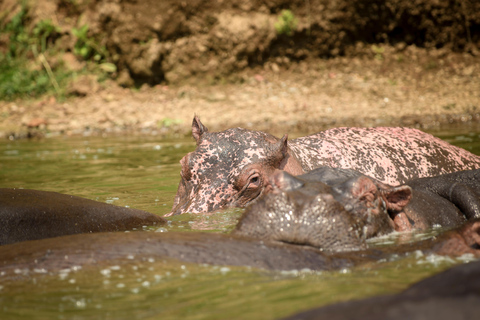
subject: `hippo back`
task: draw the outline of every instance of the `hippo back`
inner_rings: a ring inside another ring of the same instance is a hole
[[[384,183],[395,185],[401,184],[413,178],[429,177],[464,170],[480,168],[480,158],[464,149],[452,145],[431,135],[416,129],[395,127],[357,128],[340,128],[330,129],[316,134],[291,140],[288,145],[295,153],[305,172],[323,166],[336,167],[357,170]]]
[[[8,244],[22,241],[42,239],[72,234],[108,231],[120,231],[141,228],[146,225],[158,225],[166,223],[166,220],[156,215],[141,210],[117,206],[70,195],[44,191],[25,189],[2,189],[0,191],[0,245]]]

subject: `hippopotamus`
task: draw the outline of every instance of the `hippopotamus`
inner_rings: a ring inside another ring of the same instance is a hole
[[[333,178],[324,178],[331,186],[315,180],[315,175],[294,177],[279,169],[272,177],[272,190],[247,207],[233,232],[228,234],[137,231],[128,233],[116,232],[69,235],[41,240],[26,241],[0,246],[0,273],[13,273],[17,270],[28,270],[35,269],[53,271],[78,266],[95,265],[105,263],[127,263],[133,259],[174,259],[187,262],[223,265],[249,266],[263,269],[282,270],[300,269],[327,270],[354,266],[362,263],[388,258],[392,253],[401,254],[416,250],[456,256],[469,253],[480,257],[480,219],[474,217],[459,228],[443,235],[418,242],[382,249],[368,249],[365,239],[374,229],[369,226],[380,219],[368,217],[372,215],[386,216],[385,208],[392,204],[395,209],[411,198],[405,195],[412,189],[408,186],[394,187],[392,191],[365,189],[361,183],[352,187],[364,192],[344,191],[355,196],[360,203],[342,198],[335,189]],[[341,170],[336,179],[343,180],[342,173],[354,175],[347,170]],[[62,225],[63,214],[57,224]],[[397,196],[398,188],[403,189]]]
[[[474,219],[460,228],[448,232],[439,236],[417,242],[390,247],[344,252],[326,252],[308,242],[290,243],[290,237],[260,240],[236,234],[222,234],[195,232],[157,232],[147,231],[80,234],[37,240],[20,242],[0,247],[0,279],[20,279],[40,270],[44,273],[53,273],[74,268],[99,267],[113,264],[118,265],[127,264],[133,261],[156,260],[173,260],[191,263],[217,265],[246,266],[269,270],[298,270],[307,268],[313,270],[336,270],[388,258],[393,254],[400,256],[419,250],[427,254],[433,253],[457,257],[467,253],[480,258],[480,220]],[[310,224],[309,228],[318,229],[316,225]]]
[[[249,237],[264,239],[275,239],[280,238],[292,243],[306,243],[325,250],[352,250],[366,248],[366,239],[396,231],[424,230],[438,226],[450,228],[462,225],[467,220],[480,218],[480,169],[464,171],[427,178],[412,179],[405,184],[397,186],[390,186],[351,169],[320,167],[306,174],[295,177],[281,170],[276,171],[269,180],[267,187],[271,190],[260,199],[247,207],[234,232]],[[312,229],[310,225],[318,225]]]
[[[480,260],[453,267],[445,271],[420,281],[398,294],[373,297],[359,300],[338,303],[306,311],[284,318],[285,320],[344,319],[394,320],[415,319],[447,320],[456,319],[477,319],[480,312]]]
[[[165,219],[157,215],[141,210],[117,206],[75,196],[53,192],[25,189],[16,189],[0,188],[0,245],[4,245],[22,241],[41,239],[71,234],[129,230],[146,226],[162,225],[166,223]]]
[[[279,169],[294,175],[299,175],[321,166],[337,167],[356,170],[386,184],[395,185],[403,183],[412,178],[428,177],[463,170],[480,168],[480,157],[419,130],[410,128],[379,127],[375,128],[335,128],[304,137],[289,140],[286,134],[280,139],[264,132],[233,128],[220,132],[210,132],[196,115],[192,123],[192,135],[196,142],[196,149],[181,159],[181,178],[175,198],[172,210],[167,216],[185,213],[204,213],[231,206],[243,207],[260,196],[265,190],[266,182],[274,170]]]
[[[403,185],[395,186],[390,186],[356,171],[348,169],[321,167],[299,177],[313,183],[320,181],[332,187],[335,199],[354,208],[349,212],[368,212],[368,215],[372,216],[371,208],[380,205],[384,206],[388,215],[383,216],[392,219],[394,229],[398,231],[423,230],[437,226],[450,228],[461,224],[467,219],[480,218],[480,169],[461,171],[434,177],[411,179]],[[285,180],[290,181],[296,178],[290,177]],[[370,222],[374,218],[370,217]]]
[[[172,259],[193,263],[244,266],[274,270],[308,269],[315,270],[329,270],[354,266],[359,264],[388,258],[392,253],[399,255],[418,250],[425,252],[457,256],[468,253],[480,257],[480,219],[474,216],[461,227],[436,237],[417,242],[381,249],[369,249],[365,242],[366,235],[377,218],[368,219],[372,215],[387,215],[384,208],[392,207],[396,210],[415,196],[409,186],[394,187],[392,191],[376,190],[352,183],[357,192],[347,189],[346,193],[356,197],[354,201],[346,199],[335,190],[337,182],[350,175],[358,180],[356,173],[340,169],[337,175],[317,173],[317,176],[325,176],[324,180],[332,186],[316,180],[315,175],[294,177],[280,169],[272,175],[271,190],[249,206],[244,212],[235,230],[230,234],[166,232],[160,233],[149,231],[78,234],[39,240],[26,241],[0,246],[0,274],[17,276],[28,274],[30,270],[45,270],[51,272],[73,267],[114,263],[128,263],[135,259]],[[458,173],[467,184],[469,180],[468,173]],[[451,175],[436,178],[448,181],[455,178]],[[423,181],[423,185],[431,186],[434,184]],[[433,193],[442,193],[442,187]]]

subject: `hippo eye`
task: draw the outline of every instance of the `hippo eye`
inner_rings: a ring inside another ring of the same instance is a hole
[[[255,172],[249,177],[248,184],[248,188],[258,188],[261,182],[260,176],[259,174]]]
[[[249,203],[257,198],[262,192],[263,180],[262,172],[257,169],[248,168],[242,172],[234,183],[234,188],[239,192],[235,195],[235,199],[232,205],[239,207],[245,207]]]

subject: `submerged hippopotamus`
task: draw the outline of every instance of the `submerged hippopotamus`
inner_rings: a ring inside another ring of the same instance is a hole
[[[417,242],[390,247],[344,252],[327,252],[311,245],[310,241],[293,243],[290,242],[291,237],[259,240],[235,234],[221,234],[194,232],[164,232],[160,233],[148,231],[81,234],[38,240],[20,242],[0,247],[0,281],[18,279],[37,273],[53,273],[74,268],[93,266],[100,267],[114,263],[115,265],[126,264],[136,261],[171,259],[184,262],[217,265],[247,266],[270,270],[298,270],[307,268],[313,270],[332,270],[351,267],[361,264],[388,258],[393,254],[397,256],[420,250],[426,254],[433,253],[452,256],[460,256],[467,253],[480,258],[480,220],[473,220],[460,228],[436,237]],[[319,229],[317,225],[306,223],[305,228]],[[307,230],[311,235],[315,232]]]
[[[52,192],[24,189],[12,189],[0,188],[0,245],[4,245],[22,241],[48,238],[71,234],[129,230],[148,225],[162,225],[167,221],[156,215],[141,210],[117,206],[74,196]]]
[[[209,132],[197,117],[193,118],[192,133],[197,145],[195,151],[187,154],[181,161],[181,179],[172,210],[167,216],[188,212],[203,213],[230,206],[242,207],[263,194],[268,177],[277,168],[297,176],[321,166],[337,167],[357,170],[386,184],[397,185],[413,178],[426,177],[463,170],[480,168],[480,157],[416,129],[404,128],[340,128],[332,129],[308,136],[288,141],[286,135],[279,139],[267,133],[236,128],[226,130],[222,132]]]
[[[305,320],[326,319],[333,320],[348,319],[352,320],[356,319],[383,320],[421,319],[432,320],[471,319],[477,319],[480,313],[480,260],[466,264],[459,265],[414,284],[399,294],[380,296],[359,300],[338,303],[306,311],[284,318],[286,320]]]
[[[267,193],[259,200],[247,207],[234,232],[249,237],[264,239],[281,239],[285,242],[307,244],[326,250],[350,250],[366,248],[365,240],[372,237],[386,234],[393,231],[404,231],[416,229],[423,230],[437,226],[449,228],[461,225],[467,220],[480,218],[480,169],[464,171],[428,178],[414,179],[402,185],[392,187],[353,170],[337,168],[323,167],[297,177],[280,170],[271,176],[267,186],[271,191]]]

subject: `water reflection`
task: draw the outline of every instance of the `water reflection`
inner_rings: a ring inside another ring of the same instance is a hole
[[[230,208],[232,209],[223,210],[206,214],[185,214],[169,217],[169,221],[167,229],[173,231],[208,231],[213,232],[228,233],[232,231],[237,222],[244,210],[237,208]]]

